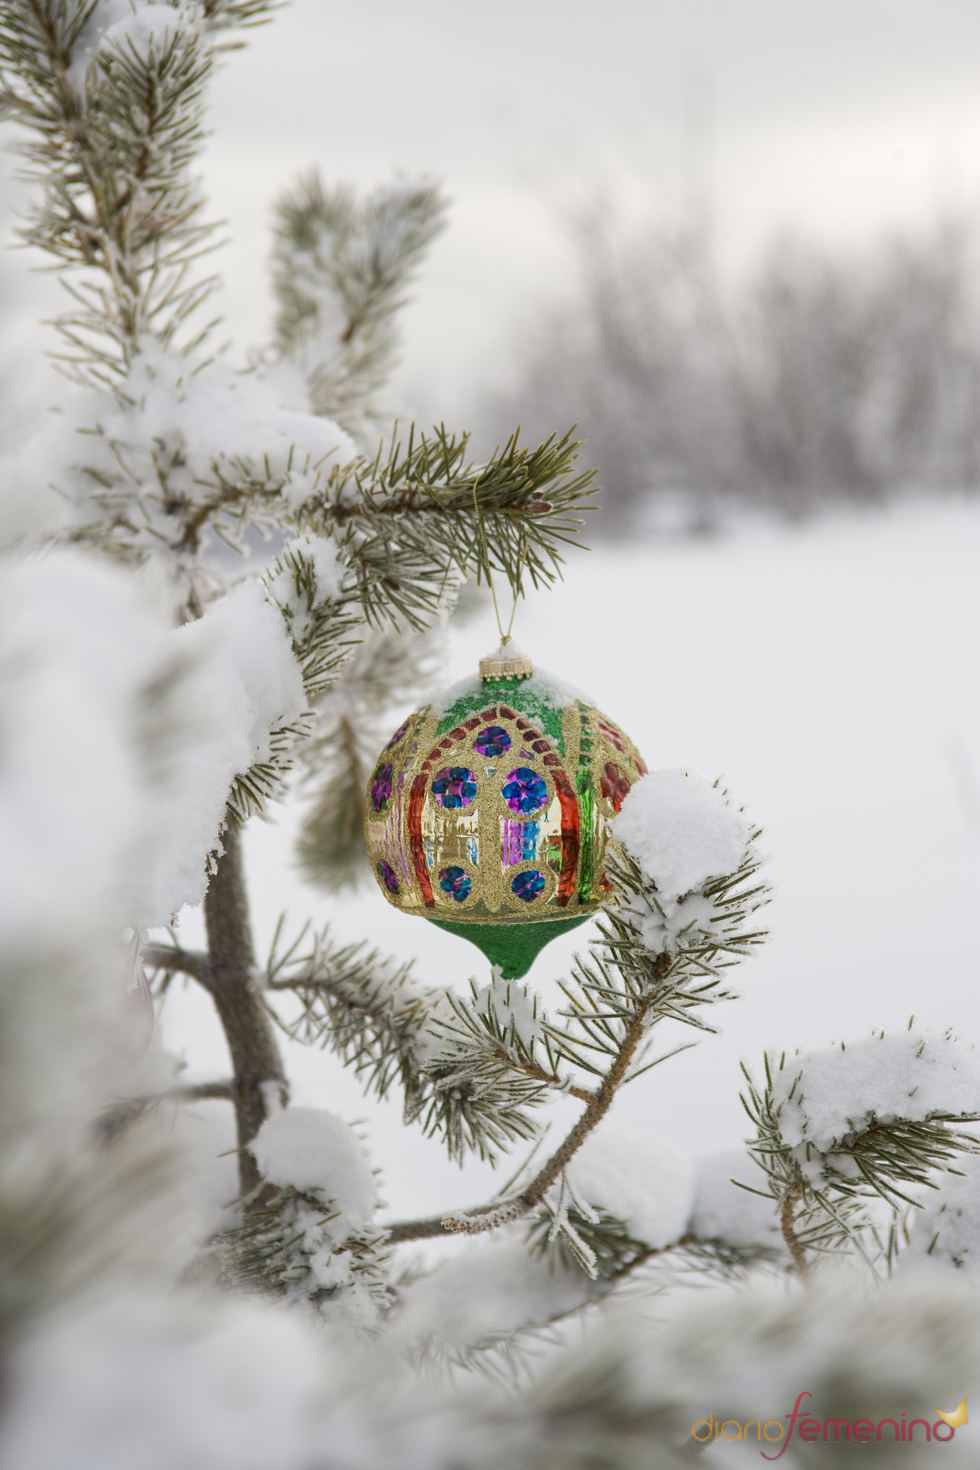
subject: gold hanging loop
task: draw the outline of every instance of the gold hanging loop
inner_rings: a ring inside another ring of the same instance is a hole
[[[490,563],[482,516],[477,499],[478,478],[473,485],[474,508],[477,519],[483,553],[482,564],[491,593],[496,621],[501,640],[501,649],[511,641],[518,599],[521,593],[521,578],[526,561],[528,548],[526,536],[522,537],[522,550],[518,570],[517,589],[514,594],[511,614],[506,634],[503,629]]]

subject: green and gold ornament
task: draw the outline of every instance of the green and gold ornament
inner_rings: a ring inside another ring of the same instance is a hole
[[[608,884],[603,871],[609,827],[631,785],[647,770],[633,743],[610,719],[548,675],[535,672],[529,658],[505,647],[480,663],[480,676],[460,684],[409,717],[391,738],[375,765],[367,793],[366,834],[369,856],[382,892],[392,905],[476,944],[507,979],[524,976],[545,943],[585,922],[598,909]]]

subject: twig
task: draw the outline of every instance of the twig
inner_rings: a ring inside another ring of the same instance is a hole
[[[801,1277],[806,1278],[809,1269],[805,1251],[794,1229],[794,1220],[796,1208],[802,1195],[802,1182],[798,1180],[792,1187],[784,1199],[780,1212],[780,1224],[783,1237]]]
[[[182,1104],[205,1100],[234,1100],[235,1088],[233,1079],[223,1080],[177,1087],[158,1093],[120,1100],[101,1114],[96,1123],[96,1132],[100,1142],[109,1142],[150,1109],[158,1107],[166,1103]]]
[[[596,1095],[588,1089],[573,1085],[563,1087],[562,1079],[554,1072],[550,1072],[535,1063],[520,1061],[502,1049],[497,1049],[492,1053],[495,1057],[527,1076],[563,1090],[566,1094],[586,1103],[591,1102]]]
[[[587,1106],[577,1122],[561,1144],[526,1188],[510,1200],[498,1200],[468,1211],[451,1211],[439,1217],[397,1223],[389,1228],[388,1239],[394,1243],[456,1233],[477,1234],[527,1215],[538,1205],[590,1133],[606,1114],[643,1038],[647,1013],[655,998],[653,990],[640,1002],[618,1049],[612,1064],[595,1093],[589,1093]],[[665,952],[658,956],[654,964],[654,982],[659,981],[670,966],[671,956]]]
[[[189,975],[197,980],[206,990],[211,991],[213,983],[211,962],[207,953],[200,951],[189,951],[176,946],[149,944],[141,951],[141,957],[145,966],[150,969]]]

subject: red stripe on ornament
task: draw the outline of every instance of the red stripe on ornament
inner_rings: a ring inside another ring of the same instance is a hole
[[[553,770],[552,772],[561,810],[562,862],[557,891],[557,905],[562,908],[567,906],[575,888],[579,848],[579,815],[576,797],[564,771]]]
[[[434,907],[434,900],[422,842],[421,817],[428,781],[426,774],[421,774],[414,779],[410,794],[408,808],[408,830],[410,847],[415,873],[426,907]]]

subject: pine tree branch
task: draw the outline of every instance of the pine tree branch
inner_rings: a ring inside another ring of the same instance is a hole
[[[152,971],[161,971],[168,975],[176,973],[187,975],[197,980],[207,990],[211,993],[213,982],[212,967],[208,954],[202,951],[189,951],[177,946],[149,944],[142,949],[141,957],[145,966]]]
[[[592,508],[593,472],[573,474],[577,444],[568,433],[533,448],[520,445],[516,434],[483,465],[467,461],[468,435],[454,436],[441,427],[424,435],[411,426],[406,444],[394,437],[370,460],[361,456],[345,466],[331,468],[324,483],[297,510],[298,527],[337,539],[355,576],[357,599],[370,626],[401,625],[421,630],[437,611],[447,585],[455,585],[475,568],[478,581],[490,570],[506,578],[515,595],[523,594],[526,579],[535,587],[551,585],[560,575],[563,546],[575,544],[582,524],[578,512]]]
[[[24,237],[65,265],[90,271],[72,289],[80,308],[61,320],[69,344],[78,350],[64,359],[82,369],[121,374],[143,332],[167,341],[209,290],[209,283],[190,281],[187,270],[202,252],[213,227],[196,222],[203,202],[187,168],[203,138],[203,93],[213,60],[205,38],[162,5],[152,39],[82,37],[93,20],[94,5],[53,0],[31,0],[19,5],[6,0],[0,11],[0,54],[6,107],[36,136],[22,148],[34,165],[28,176],[44,190]],[[91,46],[86,77],[71,74],[78,44]]]
[[[70,290],[79,309],[57,320],[70,350],[60,358],[89,381],[117,379],[144,332],[166,343],[208,294],[216,278],[192,279],[189,268],[209,249],[214,226],[198,222],[203,200],[188,169],[203,140],[204,90],[213,68],[213,53],[242,43],[213,41],[218,31],[261,24],[276,6],[265,0],[206,0],[204,30],[188,24],[174,7],[159,5],[152,40],[133,32],[109,38],[92,33],[98,19],[95,0],[0,0],[0,106],[29,132],[20,150],[30,161],[27,178],[41,187],[41,199],[32,205],[24,238],[68,267],[86,272]]]
[[[292,992],[303,1007],[297,1019],[287,1022],[266,1001],[271,1017],[291,1039],[330,1046],[365,1081],[364,1086],[382,1099],[397,1079],[404,1090],[406,1121],[417,1117],[424,1098],[422,1071],[424,1058],[432,1043],[427,1028],[444,1003],[444,991],[418,985],[412,973],[412,962],[399,963],[368,947],[365,941],[349,945],[334,945],[327,930],[310,934],[308,925],[280,952],[283,918],[279,919],[263,981],[267,997]]]
[[[102,1113],[96,1126],[97,1134],[101,1141],[108,1142],[147,1112],[168,1103],[182,1105],[199,1101],[216,1100],[235,1101],[235,1084],[233,1078],[171,1088],[159,1093],[124,1099]]]
[[[802,1181],[797,1181],[787,1193],[780,1210],[779,1216],[782,1235],[801,1277],[806,1278],[809,1269],[805,1251],[794,1228],[796,1210],[802,1195]]]
[[[209,884],[204,905],[209,944],[211,979],[210,989],[228,1044],[234,1075],[234,1099],[238,1148],[240,1195],[252,1197],[261,1185],[261,1176],[248,1146],[269,1114],[270,1090],[284,1107],[288,1100],[288,1087],[270,1019],[255,979],[255,966],[241,849],[240,827],[230,810],[222,839],[224,850]]]
[[[893,1117],[883,1122],[869,1112],[866,1127],[840,1122],[849,1131],[818,1148],[803,1129],[803,1141],[790,1125],[791,1143],[784,1136],[785,1110],[799,1108],[806,1100],[805,1072],[788,1069],[786,1053],[780,1059],[764,1054],[765,1087],[757,1086],[744,1062],[742,1067],[748,1086],[741,1100],[756,1129],[756,1137],[748,1149],[767,1175],[768,1193],[778,1210],[784,1239],[802,1276],[807,1272],[809,1252],[831,1253],[846,1248],[856,1249],[870,1265],[888,1255],[868,1207],[876,1198],[885,1201],[896,1215],[902,1208],[922,1204],[898,1185],[936,1188],[935,1170],[951,1171],[959,1154],[980,1152],[978,1139],[949,1126],[977,1120],[975,1113],[928,1112],[922,1119]],[[918,1089],[910,1084],[910,1101]]]
[[[569,1084],[554,1071],[550,1072],[543,1067],[534,1063],[516,1058],[512,1054],[501,1049],[493,1050],[492,1055],[513,1069],[532,1079],[560,1090],[564,1093],[586,1103],[594,1101],[596,1094],[588,1089],[573,1084]]]
[[[424,181],[399,180],[375,190],[361,202],[347,186],[327,191],[315,169],[276,201],[272,283],[279,303],[276,326],[279,350],[309,370],[308,386],[312,408],[365,438],[375,411],[371,399],[387,380],[396,361],[398,334],[394,319],[409,297],[404,292],[431,241],[443,226],[446,204],[437,187]]]
[[[497,1200],[468,1211],[451,1211],[435,1219],[400,1222],[390,1227],[390,1240],[396,1242],[454,1233],[477,1234],[526,1216],[542,1201],[550,1188],[555,1184],[574,1155],[608,1111],[644,1038],[648,1012],[655,1002],[655,991],[640,1001],[610,1066],[576,1124],[527,1187],[511,1198],[503,1201]],[[671,957],[666,952],[653,961],[661,979],[669,968]]]

